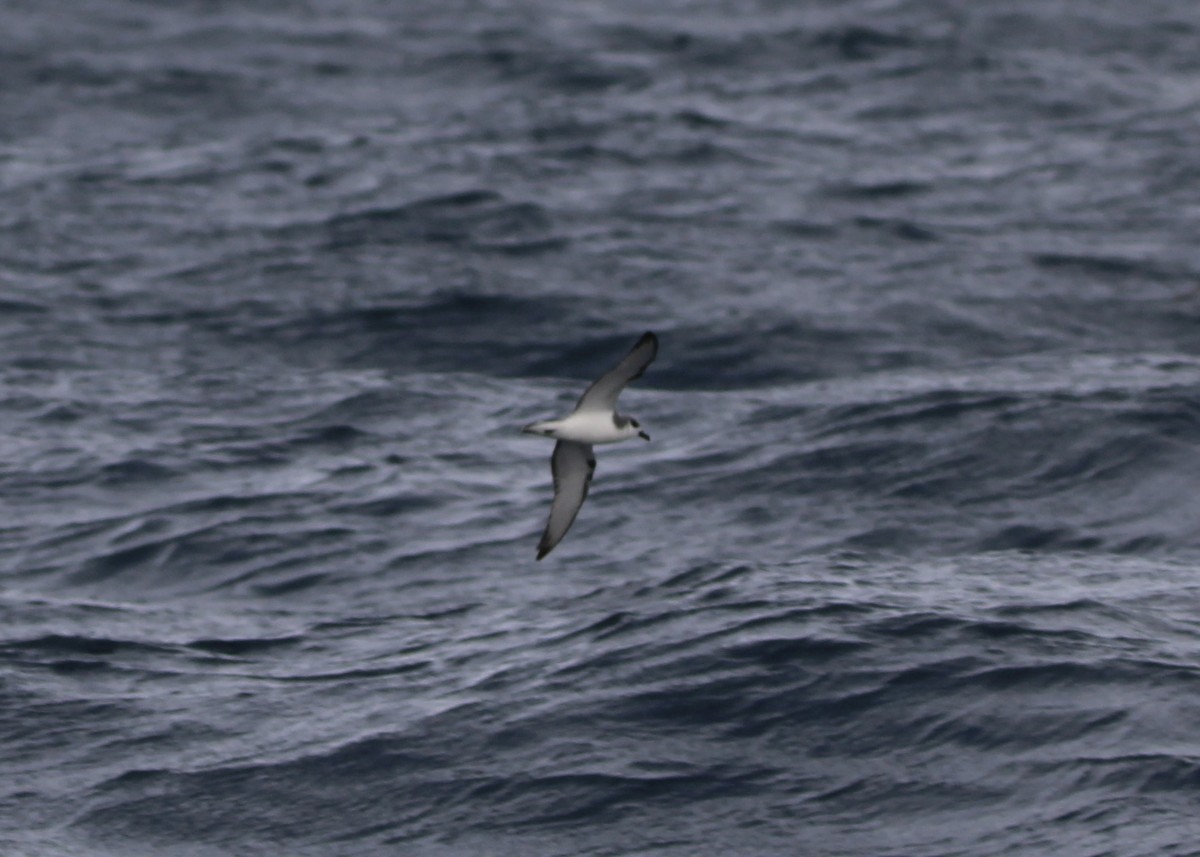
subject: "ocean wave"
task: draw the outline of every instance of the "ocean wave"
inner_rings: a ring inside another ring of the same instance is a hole
[[[0,103],[0,333],[0,852],[27,855],[544,855],[919,854],[973,857],[1047,853],[1179,857],[1195,853],[1196,501],[1200,371],[1193,247],[1194,34],[1183,0],[1089,9],[1017,0],[1002,9],[915,3],[725,4],[694,0],[576,4],[489,2],[183,4],[80,0],[72,17],[48,3],[7,5]],[[553,491],[548,442],[519,434],[522,424],[562,412],[647,329],[660,335],[659,358],[620,400],[655,440],[602,449],[590,495],[569,536],[544,563],[533,558]]]

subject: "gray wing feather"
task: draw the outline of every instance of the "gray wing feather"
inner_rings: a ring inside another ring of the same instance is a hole
[[[628,383],[642,376],[647,366],[655,359],[658,348],[658,339],[654,333],[646,332],[617,366],[607,372],[586,389],[576,405],[576,410],[611,412],[615,410],[617,398]]]
[[[596,463],[591,445],[570,441],[557,441],[551,460],[555,494],[547,524],[538,547],[537,560],[541,559],[552,550],[563,537],[572,524],[587,495]]]

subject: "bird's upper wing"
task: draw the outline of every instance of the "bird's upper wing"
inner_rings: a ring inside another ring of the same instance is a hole
[[[586,497],[596,463],[592,445],[570,441],[557,441],[551,460],[555,494],[547,524],[538,547],[537,559],[540,560],[553,549],[569,529]]]
[[[595,411],[610,412],[614,411],[619,394],[629,382],[641,377],[646,368],[655,358],[658,348],[658,339],[654,333],[646,332],[621,361],[587,388],[576,405],[576,411]]]

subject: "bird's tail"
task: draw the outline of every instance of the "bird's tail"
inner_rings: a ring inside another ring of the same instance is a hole
[[[525,433],[543,436],[554,436],[554,428],[551,422],[542,421],[530,424],[523,427],[521,431]]]

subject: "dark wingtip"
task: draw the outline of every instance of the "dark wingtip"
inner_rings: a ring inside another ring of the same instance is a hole
[[[651,331],[646,331],[641,337],[631,350],[631,354],[646,344],[651,345],[651,353],[649,357],[636,373],[629,378],[628,381],[636,380],[643,375],[647,366],[656,358],[659,346],[658,339],[655,333]]]
[[[551,548],[543,548],[539,547],[536,559],[540,561],[550,552]]]

